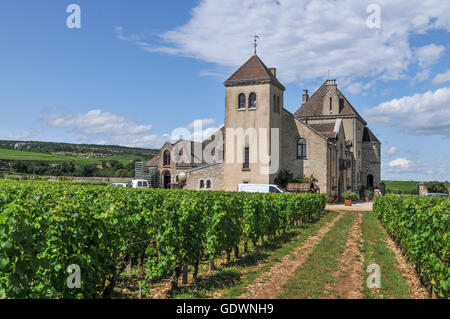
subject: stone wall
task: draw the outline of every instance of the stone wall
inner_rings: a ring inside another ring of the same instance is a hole
[[[127,183],[131,182],[132,178],[109,177],[82,177],[62,176],[37,176],[37,179],[42,180],[53,181],[57,181],[64,180],[78,182],[109,182],[114,183],[112,182],[123,183]],[[19,175],[7,175],[6,174],[5,179],[21,179],[25,176]],[[36,177],[34,176],[26,176],[27,179],[33,179]]]
[[[327,192],[327,157],[328,151],[326,139],[312,130],[302,122],[296,119],[288,111],[283,110],[283,118],[281,134],[282,145],[280,153],[281,169],[285,169],[292,173],[294,177],[309,176],[313,174],[318,180],[318,185],[320,188],[320,192]],[[307,158],[297,158],[297,142],[300,137],[305,138],[307,142]]]
[[[205,190],[207,180],[211,180],[211,190],[224,190],[224,163],[218,163],[216,164],[212,164],[204,167],[196,168],[186,171],[187,177],[186,183],[183,189],[194,190],[200,190],[200,180],[204,180]]]
[[[373,182],[373,186],[375,187],[379,186],[381,174],[381,168],[380,147],[380,143],[363,142],[362,145],[361,158],[362,156],[361,171],[361,185],[365,188],[367,188],[367,177],[370,173],[374,178]]]

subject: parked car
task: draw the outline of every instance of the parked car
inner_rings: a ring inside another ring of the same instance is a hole
[[[240,192],[250,192],[269,193],[285,193],[285,191],[280,187],[274,184],[239,184],[238,187],[237,191]]]
[[[128,184],[124,183],[113,183],[108,186],[115,187],[128,187]]]
[[[128,186],[128,187],[133,188],[149,188],[150,186],[147,180],[137,179],[133,179],[135,180],[132,180]]]
[[[424,193],[426,194],[422,194],[421,196],[430,197],[449,197],[449,195],[448,194],[440,193]]]

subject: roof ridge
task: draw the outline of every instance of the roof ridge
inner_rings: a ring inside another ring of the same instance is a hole
[[[272,81],[277,85],[283,88],[285,87],[280,83],[276,77],[265,64],[258,55],[254,55],[249,59],[230,76],[224,83],[229,84],[240,82],[255,80],[268,80]]]

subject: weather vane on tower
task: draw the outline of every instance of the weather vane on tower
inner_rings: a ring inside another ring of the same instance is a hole
[[[254,45],[253,43],[254,49],[254,54],[257,55],[257,49],[259,36],[255,34],[254,39]]]

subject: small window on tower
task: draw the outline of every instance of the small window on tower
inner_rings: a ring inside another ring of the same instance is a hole
[[[331,114],[332,112],[332,97],[330,97],[329,102],[329,110]]]
[[[245,94],[241,93],[240,95],[239,93],[238,102],[238,109],[245,109],[245,101],[246,99]]]
[[[273,112],[277,113],[275,112],[277,112],[277,104],[276,95],[273,95]]]
[[[256,95],[255,93],[251,93],[249,99],[249,108],[256,108],[257,101],[256,99]]]

